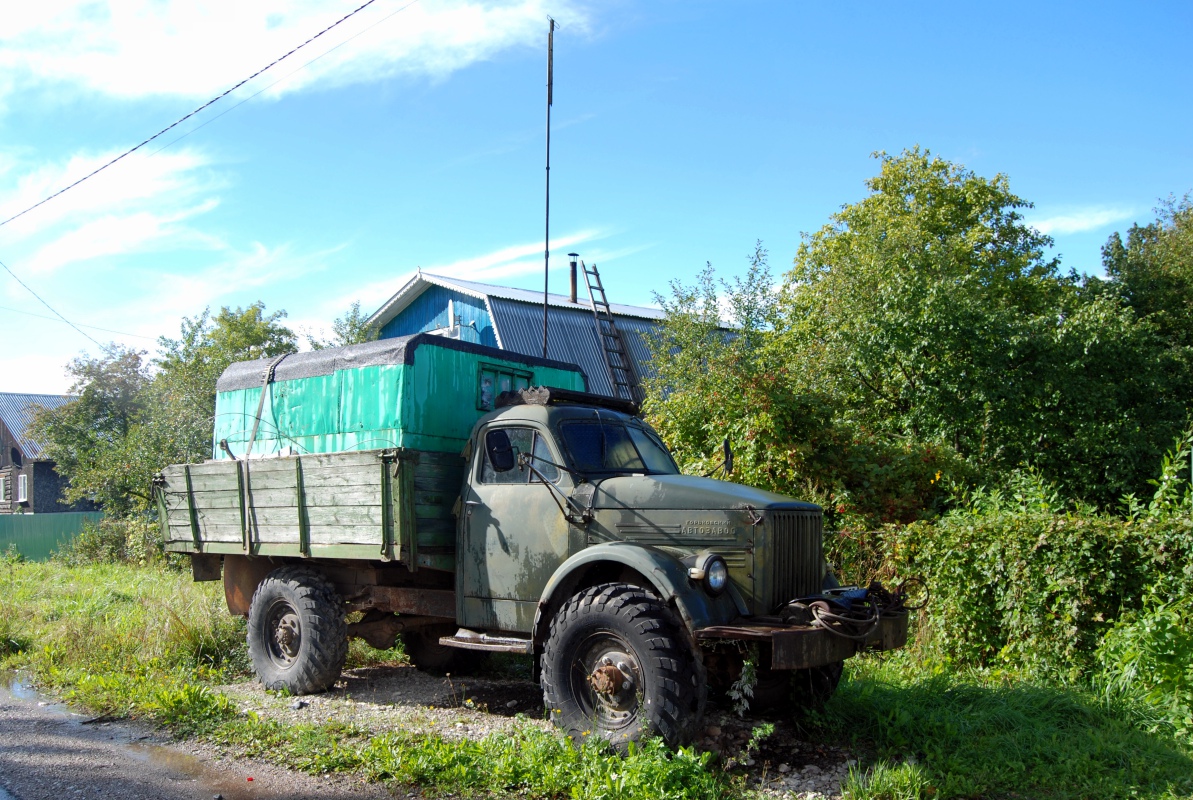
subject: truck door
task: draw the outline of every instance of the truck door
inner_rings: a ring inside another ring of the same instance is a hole
[[[458,574],[462,604],[462,621],[465,627],[530,632],[537,604],[548,580],[569,554],[569,526],[552,497],[552,490],[528,469],[515,468],[505,472],[495,472],[483,447],[476,447],[463,506],[465,516]],[[483,442],[485,432],[499,426],[507,432],[516,455],[526,452],[555,463],[562,463],[544,431],[524,424],[512,426],[496,424],[482,431],[477,439]],[[545,478],[566,493],[572,489],[569,477],[550,464],[538,460],[532,462]]]

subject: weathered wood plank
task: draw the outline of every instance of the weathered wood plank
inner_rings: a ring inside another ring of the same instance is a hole
[[[319,526],[345,525],[354,526],[377,526],[379,538],[383,519],[383,512],[380,505],[342,507],[308,506],[308,519],[312,528]]]
[[[212,524],[234,524],[239,527],[241,524],[241,517],[238,509],[232,508],[196,508],[197,517],[201,524],[205,521]]]
[[[311,525],[311,539],[312,547],[321,544],[375,544],[377,551],[376,557],[380,559],[380,549],[382,541],[380,527],[344,525],[324,526]]]
[[[428,519],[440,519],[455,518],[451,513],[450,506],[441,505],[415,504],[415,516],[417,520]]]
[[[237,472],[234,466],[216,474],[192,474],[191,490],[197,493],[226,490],[230,488],[234,490],[237,485]]]
[[[416,505],[432,505],[445,506],[450,509],[454,504],[458,496],[458,492],[434,491],[414,491],[414,501]]]
[[[454,548],[456,541],[454,531],[448,531],[430,532],[419,529],[418,534],[418,544],[420,552],[427,552],[428,548]]]
[[[298,529],[299,519],[297,505],[286,508],[256,507],[251,509],[249,515],[250,525],[255,527],[265,525],[273,525],[290,526],[294,528],[296,537]]]
[[[216,522],[200,518],[198,522],[200,531],[204,541],[235,543],[239,545],[242,541],[242,531],[238,520],[233,524]]]

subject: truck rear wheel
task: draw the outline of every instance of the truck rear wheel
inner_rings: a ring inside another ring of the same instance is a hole
[[[487,653],[445,646],[439,643],[440,637],[451,636],[456,633],[457,628],[455,624],[437,624],[401,633],[404,650],[411,663],[419,670],[442,674],[471,674],[482,668],[487,660]]]
[[[589,736],[601,736],[620,749],[646,735],[657,734],[673,746],[687,741],[700,721],[704,687],[698,677],[694,656],[682,633],[679,621],[652,593],[633,585],[608,583],[590,588],[570,598],[553,619],[542,657],[542,682],[545,703],[553,721],[578,742]]]
[[[320,574],[307,568],[287,566],[272,571],[259,585],[253,595],[248,618],[248,649],[255,671],[267,689],[284,689],[294,694],[306,694],[323,691],[331,687],[340,676],[347,653],[347,630],[343,602],[330,582]]]

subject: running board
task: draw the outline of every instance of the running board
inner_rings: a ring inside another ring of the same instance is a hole
[[[528,654],[532,653],[532,640],[515,637],[494,636],[462,628],[454,636],[442,637],[439,641],[439,645],[469,650]]]

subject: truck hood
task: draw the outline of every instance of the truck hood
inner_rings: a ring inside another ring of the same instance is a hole
[[[596,481],[592,504],[594,509],[629,508],[639,510],[655,509],[730,510],[749,506],[755,509],[819,510],[818,506],[775,493],[734,483],[707,478],[682,475],[645,475],[641,476],[620,476]]]

